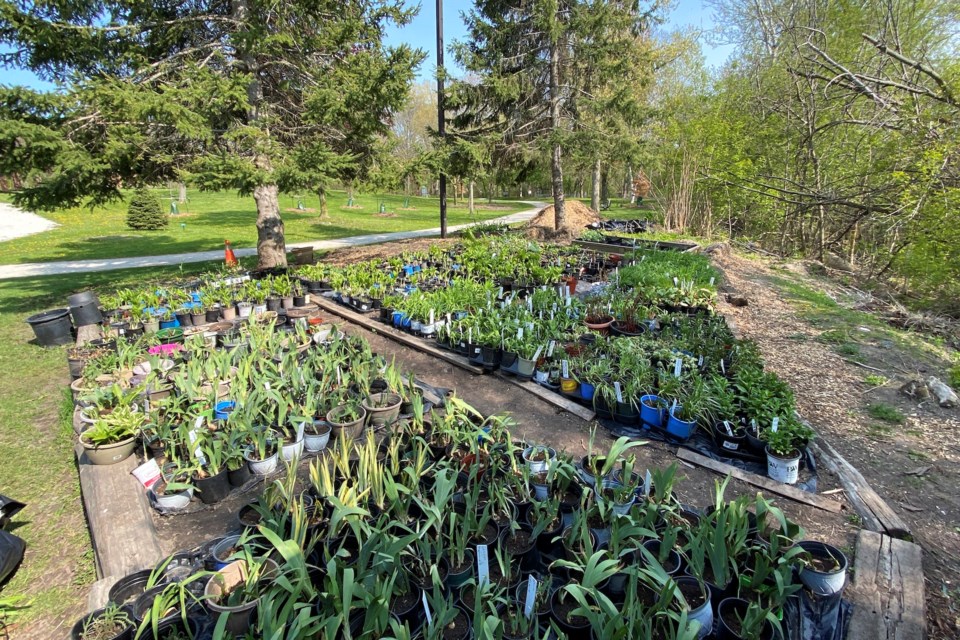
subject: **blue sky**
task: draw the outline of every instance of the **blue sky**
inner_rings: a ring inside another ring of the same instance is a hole
[[[432,79],[436,65],[435,0],[423,0],[420,12],[411,23],[401,28],[394,26],[388,29],[387,44],[409,43],[428,52],[428,57],[422,65],[419,74],[421,79]],[[714,26],[710,9],[704,6],[703,0],[676,0],[667,22],[665,29],[681,29],[692,27],[706,32]],[[465,28],[460,14],[472,5],[471,0],[444,0],[444,36],[447,47],[454,39],[462,39],[465,35]],[[39,89],[54,89],[54,84],[42,80],[29,70],[12,69],[0,69],[0,83],[8,85],[25,85]],[[733,50],[731,45],[713,46],[701,42],[706,62],[712,66],[721,66]],[[446,58],[448,67],[453,63],[448,51]]]
[[[436,65],[436,0],[422,0],[420,12],[411,23],[403,27],[392,26],[388,31],[387,44],[409,43],[428,52],[428,57],[421,66],[419,75],[422,80],[432,78]],[[706,32],[713,28],[712,12],[705,4],[703,0],[675,0],[664,29],[669,30],[679,30],[691,27]],[[447,50],[444,63],[451,69],[452,59],[449,53],[449,44],[455,40],[464,38],[466,34],[461,14],[473,5],[472,0],[444,0],[443,6],[444,18],[444,38]],[[701,40],[701,45],[707,64],[718,67],[724,63],[733,50],[733,45],[711,46]]]

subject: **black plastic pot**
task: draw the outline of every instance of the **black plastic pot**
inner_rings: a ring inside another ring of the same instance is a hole
[[[729,435],[723,422],[719,422],[714,425],[713,429],[716,442],[721,452],[728,451],[734,453],[742,453],[747,446],[746,439],[747,435],[745,430],[737,425],[730,423],[730,428],[734,435]]]
[[[564,632],[569,640],[592,640],[590,623],[585,618],[583,624],[573,624],[567,621],[566,617],[559,610],[561,606],[560,599],[560,594],[564,593],[561,588],[551,595],[551,614],[559,629]],[[572,602],[574,607],[579,607],[571,595],[568,599]]]
[[[97,324],[101,323],[103,319],[99,306],[99,302],[96,296],[91,292],[84,292],[82,293],[69,296],[68,301],[70,308],[70,312],[73,318],[74,325],[78,327]]]
[[[86,362],[86,358],[68,358],[68,365],[71,377],[74,380],[82,376],[83,368]]]
[[[248,482],[251,476],[249,467],[245,462],[236,470],[228,470],[228,476],[229,484],[233,487],[242,487]]]
[[[27,318],[26,322],[31,325],[38,343],[42,346],[54,346],[74,343],[69,310],[65,309],[53,309],[36,314]]]
[[[279,311],[281,304],[281,298],[274,296],[270,296],[266,298],[265,302],[268,311]]]
[[[481,358],[484,368],[492,369],[498,367],[502,358],[502,351],[495,347],[485,347],[481,347]]]
[[[128,575],[120,579],[110,588],[108,597],[109,601],[117,605],[124,605],[133,602],[145,592],[152,570],[150,569],[145,569]]]
[[[198,495],[204,504],[214,504],[219,502],[229,495],[231,488],[228,475],[228,471],[225,467],[218,474],[204,478],[197,478],[195,482]]]
[[[84,628],[87,625],[88,621],[98,618],[104,613],[105,609],[98,609],[92,613],[84,616],[76,622],[71,631],[71,640],[82,640]],[[121,632],[111,637],[109,640],[127,640],[131,638],[133,633],[133,625],[129,624]]]
[[[191,322],[191,326],[201,326],[206,323],[206,316],[205,312],[195,312],[190,314]]]
[[[189,310],[184,309],[182,310],[178,310],[175,314],[177,320],[181,327],[185,327],[192,326],[192,315]]]
[[[749,602],[743,599],[735,597],[730,597],[721,601],[717,608],[718,623],[716,636],[718,640],[743,640],[743,636],[738,632],[740,628],[739,621],[745,616],[749,606]],[[764,621],[759,636],[759,640],[772,640],[774,636],[774,629],[769,621]],[[736,630],[731,627],[736,624]]]
[[[207,323],[214,323],[219,321],[220,317],[220,312],[219,308],[214,308],[210,309],[207,309],[205,313],[205,319]]]
[[[517,354],[514,352],[506,352],[506,351],[502,353],[500,364],[501,369],[508,369],[514,366],[517,360]]]
[[[305,306],[306,302],[305,296],[301,295],[294,295],[293,298],[293,307],[301,307]]]
[[[178,617],[175,619],[162,621],[158,626],[160,637],[164,637],[167,631],[177,630],[181,633],[186,633],[188,637],[199,638],[201,629],[200,624],[197,619],[188,616],[186,626],[188,626],[189,630],[185,628],[182,618]],[[152,626],[139,636],[139,640],[157,640],[153,633]]]

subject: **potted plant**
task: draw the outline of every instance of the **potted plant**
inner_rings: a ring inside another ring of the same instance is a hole
[[[541,474],[546,472],[552,461],[556,459],[558,453],[553,448],[541,445],[533,445],[524,449],[522,453],[522,457],[531,475]]]
[[[197,443],[203,459],[199,460],[194,481],[194,485],[202,502],[206,504],[214,504],[225,498],[229,493],[231,488],[226,463],[227,458],[226,451],[229,447],[226,437],[219,432],[202,431]]]
[[[192,474],[192,469],[186,465],[172,463],[168,463],[164,469],[161,478],[150,488],[151,501],[162,511],[169,512],[181,510],[189,506],[195,488],[188,481]]]
[[[331,426],[331,433],[335,439],[344,434],[353,439],[357,438],[363,431],[367,413],[363,406],[355,400],[347,400],[329,411],[325,419]]]
[[[265,558],[254,558],[251,552],[246,547],[242,558],[231,563],[211,576],[204,588],[205,605],[218,620],[216,628],[220,635],[225,631],[241,637],[251,629],[251,619],[277,571],[277,565],[273,560]],[[220,637],[216,630],[214,635]]]
[[[250,446],[244,453],[244,457],[248,463],[251,471],[254,475],[262,476],[270,474],[277,470],[279,453],[276,441],[268,429],[264,428],[250,428],[247,435]]]
[[[109,465],[123,461],[133,453],[141,427],[145,421],[142,412],[134,411],[131,406],[118,406],[107,415],[97,419],[92,427],[80,433],[80,441],[88,461],[95,465]]]
[[[775,628],[779,629],[780,625],[779,621],[771,611],[763,608],[759,604],[735,597],[722,600],[717,609],[717,616],[719,620],[719,632],[718,637],[728,640],[771,640],[775,639]]]
[[[830,596],[842,592],[846,582],[846,572],[849,565],[846,555],[836,547],[822,542],[810,540],[804,540],[796,544],[805,552],[802,556],[803,564],[799,577],[804,586],[818,596]]]
[[[79,620],[71,629],[71,640],[125,640],[131,637],[133,622],[127,611],[116,604],[110,603],[105,608],[99,609]]]
[[[369,394],[362,402],[362,407],[365,411],[368,418],[369,425],[376,428],[391,424],[396,421],[399,415],[402,399],[399,394],[385,390],[378,392]]]
[[[773,479],[788,484],[794,484],[798,481],[799,463],[801,455],[800,447],[805,446],[812,432],[795,420],[785,420],[777,425],[776,431],[772,428],[765,432],[768,475]]]

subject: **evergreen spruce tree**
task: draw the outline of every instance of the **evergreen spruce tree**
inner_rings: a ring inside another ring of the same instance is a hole
[[[157,230],[166,227],[169,221],[167,215],[163,212],[160,200],[145,187],[141,186],[135,192],[129,203],[127,215],[127,226],[136,230]]]

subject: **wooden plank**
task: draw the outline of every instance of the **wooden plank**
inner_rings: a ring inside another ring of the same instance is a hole
[[[922,550],[918,545],[875,532],[862,529],[858,536],[854,564],[853,578],[845,594],[854,604],[846,640],[923,640],[926,634],[924,584],[922,569]]]
[[[422,339],[409,336],[327,300],[316,300],[317,304],[324,310],[337,315],[357,325],[407,346],[443,360],[475,374],[484,374],[484,368],[471,364],[466,358],[441,349]],[[496,377],[521,388],[558,408],[569,412],[588,421],[595,419],[595,413],[589,409],[567,399],[532,382],[523,382],[511,376],[496,371]]]
[[[838,513],[842,510],[842,505],[838,502],[824,498],[819,495],[803,491],[793,486],[777,482],[773,480],[712,459],[681,447],[677,452],[677,457],[683,460],[725,475],[730,475],[735,478],[766,490],[770,492],[829,512]]]
[[[131,473],[137,465],[136,456],[131,456],[122,462],[112,465],[93,465],[88,462],[82,446],[78,444],[75,450],[77,458],[82,496],[94,550],[98,577],[122,577],[137,570],[154,567],[163,556],[144,489]]]
[[[534,382],[530,381],[525,381],[498,371],[495,375],[500,379],[519,387],[534,395],[546,401],[587,421],[593,421],[596,416],[595,412],[590,409],[568,399],[559,394],[549,390]]]
[[[312,299],[321,309],[337,315],[359,326],[384,336],[404,345],[421,351],[455,365],[474,374],[483,374],[483,368],[470,364],[466,358],[438,348],[426,342],[393,329],[326,299],[318,298]]]
[[[858,513],[870,529],[898,538],[908,538],[911,534],[909,527],[903,520],[869,484],[858,470],[841,456],[831,445],[820,437],[810,443],[810,447],[816,456],[824,463],[828,470],[837,475],[848,496]]]

